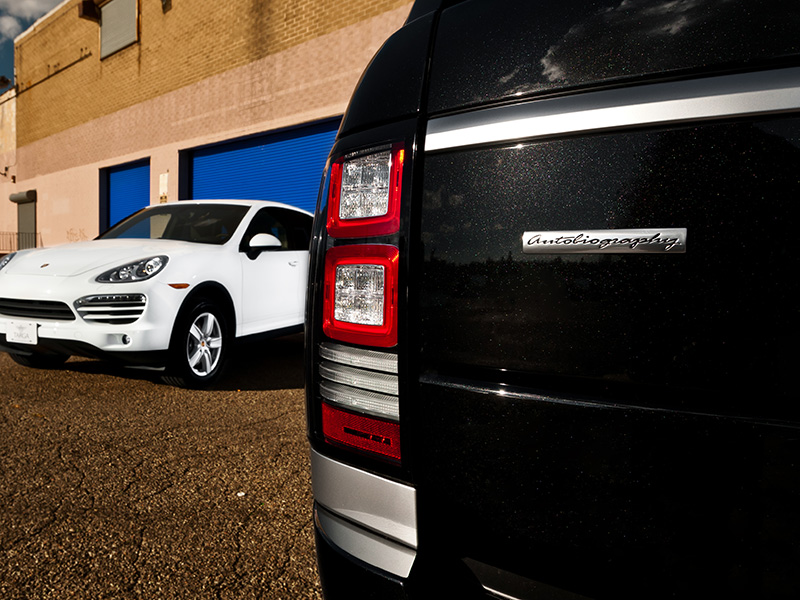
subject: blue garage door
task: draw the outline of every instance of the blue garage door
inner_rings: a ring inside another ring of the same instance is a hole
[[[107,176],[108,225],[113,225],[133,213],[150,204],[150,169],[149,158],[142,161],[111,167],[106,170]]]
[[[288,131],[192,150],[190,157],[190,177],[189,194],[192,199],[261,199],[277,201],[296,206],[313,212],[325,163],[334,141],[340,119]]]

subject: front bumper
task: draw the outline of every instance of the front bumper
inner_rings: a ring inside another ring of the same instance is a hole
[[[47,282],[48,287],[44,287],[40,278],[35,294],[29,293],[33,283],[29,281],[12,282],[6,279],[0,296],[14,300],[42,300],[50,302],[60,302],[69,307],[75,318],[71,320],[51,319],[27,315],[15,316],[0,313],[0,349],[9,352],[28,354],[39,352],[83,355],[103,358],[129,356],[133,362],[146,363],[162,362],[160,356],[168,350],[174,322],[188,290],[176,290],[163,283],[150,281],[137,284],[102,284],[80,285],[67,279]],[[134,322],[125,324],[97,322],[85,319],[76,310],[75,303],[79,298],[96,295],[121,295],[141,294],[146,297],[146,305],[141,315]],[[7,338],[12,326],[21,323],[35,323],[36,344],[9,342]]]

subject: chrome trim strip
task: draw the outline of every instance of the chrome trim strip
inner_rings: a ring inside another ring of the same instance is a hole
[[[561,600],[590,600],[587,597],[520,576],[514,573],[485,564],[470,558],[464,558],[463,561],[466,565],[478,579],[483,588],[499,598],[510,600],[521,600],[535,598],[557,598]]]
[[[390,541],[338,517],[316,503],[314,512],[316,524],[322,532],[331,542],[347,553],[371,565],[395,575],[404,578],[408,578],[416,556],[416,551],[397,543]]]
[[[673,415],[691,415],[697,417],[709,417],[713,419],[719,419],[721,414],[696,410],[677,410],[673,408],[665,408],[657,406],[649,406],[643,403],[629,403],[613,402],[597,399],[586,399],[578,397],[570,397],[548,396],[517,386],[512,387],[501,383],[488,383],[484,380],[474,380],[444,375],[438,374],[422,374],[419,378],[420,384],[435,386],[454,390],[490,396],[494,398],[510,399],[559,405],[607,410],[641,411],[655,413],[667,413]],[[790,423],[774,419],[755,417],[725,415],[724,418],[739,422],[747,423],[777,425],[784,427],[792,427],[800,431],[800,424],[794,422]]]
[[[517,105],[493,108],[433,119],[428,124],[425,145],[425,152],[475,145],[640,125],[652,125],[728,117],[775,113],[800,110],[800,67],[778,70],[647,85],[604,91],[579,93],[568,97],[537,100]]]
[[[416,490],[412,487],[383,478],[328,458],[311,449],[312,490],[315,500],[329,511],[346,519],[415,549],[417,544]]]

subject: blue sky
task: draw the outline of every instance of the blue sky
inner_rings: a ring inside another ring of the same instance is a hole
[[[13,39],[24,31],[38,19],[64,0],[0,0],[0,75],[5,75],[8,79],[13,80]],[[0,88],[1,93],[9,88]]]

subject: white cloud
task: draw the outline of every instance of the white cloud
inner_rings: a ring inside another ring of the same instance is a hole
[[[3,15],[4,16],[0,16],[0,39],[13,39],[23,30],[19,20],[12,17]]]
[[[64,0],[0,0],[0,12],[24,20],[34,20],[42,16],[48,12]]]
[[[0,0],[0,43],[14,38],[20,33],[31,23],[48,12],[62,2],[62,0]]]
[[[679,42],[670,40],[701,24],[724,13],[722,7],[728,0],[619,0],[619,5],[603,7],[579,24],[571,27],[558,44],[551,46],[540,61],[543,76],[550,82],[581,80],[581,75],[584,71],[613,73],[617,75],[628,70],[635,70],[634,62],[648,60],[649,55],[663,53],[669,49],[674,50]]]

